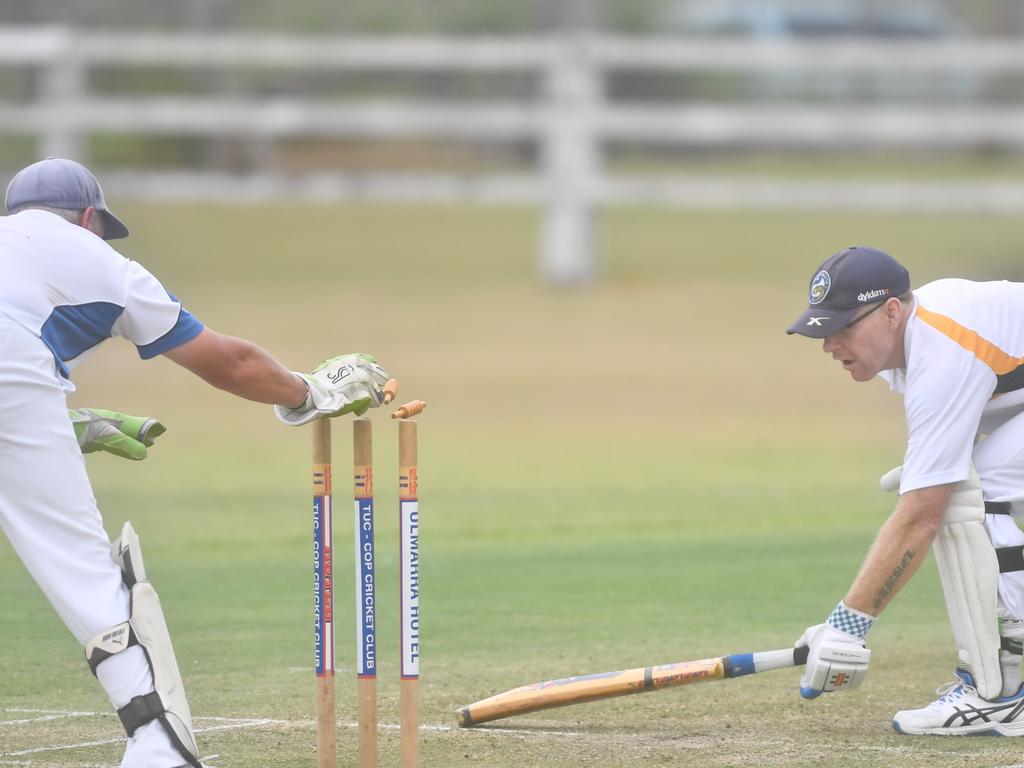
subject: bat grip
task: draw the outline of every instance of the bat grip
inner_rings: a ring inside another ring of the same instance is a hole
[[[807,661],[809,649],[806,645],[800,647],[761,652],[738,654],[722,657],[722,661],[725,678],[737,677],[755,673],[804,665]]]
[[[793,649],[793,658],[794,666],[802,666],[806,664],[809,653],[809,646],[800,646]]]

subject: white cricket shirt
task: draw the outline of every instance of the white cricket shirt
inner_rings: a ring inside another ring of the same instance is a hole
[[[961,481],[969,476],[975,439],[979,431],[986,432],[1024,410],[1024,284],[1004,281],[982,283],[959,279],[942,279],[916,289],[914,311],[905,328],[906,368],[881,373],[894,391],[903,392],[908,435],[900,492]]]
[[[135,344],[142,359],[152,358],[197,336],[204,326],[142,266],[123,257],[104,240],[48,211],[30,209],[0,219],[0,312],[39,337],[53,355],[55,372],[65,389],[71,391],[70,371],[97,345],[109,337],[123,337]]]

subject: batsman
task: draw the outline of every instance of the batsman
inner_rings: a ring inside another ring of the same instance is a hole
[[[66,395],[74,390],[70,372],[98,345],[114,336],[133,342],[143,360],[163,355],[221,390],[246,399],[274,405],[279,420],[294,426],[320,417],[362,412],[383,403],[387,374],[370,355],[350,355],[330,359],[310,374],[294,374],[258,345],[205,328],[144,266],[123,257],[106,242],[127,236],[128,229],[107,207],[98,181],[87,168],[71,160],[52,158],[27,166],[12,179],[5,198],[9,215],[0,218],[0,445],[0,526],[17,554],[85,652],[85,661],[108,695],[128,736],[121,768],[202,768],[188,703],[159,599],[147,578],[138,535],[128,522],[113,545],[107,537],[81,453],[99,449],[138,460],[163,427],[146,420],[93,409],[67,410]]]
[[[807,698],[861,684],[871,659],[864,640],[878,616],[920,567],[930,547],[936,559],[958,657],[954,680],[938,689],[938,698],[924,707],[896,712],[891,724],[901,734],[1024,736],[1024,687],[1020,684],[1024,633],[1024,535],[1013,518],[1024,512],[1024,283],[940,279],[912,291],[908,271],[888,254],[870,247],[845,248],[823,262],[810,280],[807,308],[786,332],[822,340],[822,349],[859,383],[880,377],[903,396],[908,438],[902,466],[882,477],[882,488],[900,492],[896,507],[881,528],[848,592],[823,623],[808,628],[796,644],[810,649],[799,692]]]

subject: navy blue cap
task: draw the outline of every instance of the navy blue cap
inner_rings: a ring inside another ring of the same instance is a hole
[[[870,247],[852,246],[829,257],[811,279],[808,291],[808,307],[787,330],[787,334],[799,334],[813,338],[824,338],[840,331],[851,321],[861,307],[881,302],[893,297],[899,297],[911,290],[908,270],[886,253]]]
[[[60,209],[81,210],[92,207],[98,211],[104,222],[104,239],[109,240],[123,238],[129,234],[127,227],[108,209],[99,182],[89,169],[73,160],[58,158],[48,158],[28,166],[15,175],[8,187],[6,195],[6,209],[10,211],[26,206],[39,205]]]

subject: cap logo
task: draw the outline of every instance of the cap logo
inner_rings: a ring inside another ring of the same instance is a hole
[[[812,306],[819,304],[826,298],[831,286],[831,279],[827,271],[822,270],[813,278],[810,284],[808,298],[809,304]]]
[[[889,289],[878,289],[870,291],[862,292],[857,297],[859,302],[865,302],[885,296],[890,293]]]

